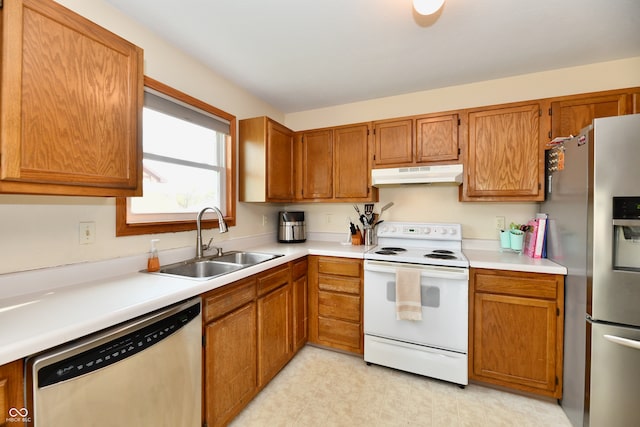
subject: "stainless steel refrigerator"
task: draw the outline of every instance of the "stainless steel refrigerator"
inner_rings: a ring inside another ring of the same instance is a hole
[[[540,212],[548,213],[547,257],[568,268],[565,286],[564,362],[562,407],[574,426],[609,427],[640,426],[640,114],[597,119],[579,135],[564,144],[564,150],[554,149],[547,153],[547,169],[559,169],[548,173],[546,201],[540,205]]]

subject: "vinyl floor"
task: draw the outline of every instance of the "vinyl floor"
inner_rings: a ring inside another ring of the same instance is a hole
[[[560,407],[555,401],[542,400],[472,384],[463,389],[453,384],[379,366],[368,366],[361,358],[307,345],[295,357],[244,410],[232,422],[231,427],[323,426],[375,426],[441,426],[446,427],[467,426],[570,427],[570,423]]]

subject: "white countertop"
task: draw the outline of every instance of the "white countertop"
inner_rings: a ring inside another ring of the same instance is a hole
[[[482,250],[470,250],[466,249],[464,253],[470,261],[470,267],[481,268],[520,271],[527,272],[540,273],[559,274],[566,275],[568,269],[547,259],[535,259],[525,255],[512,252],[506,252]]]
[[[351,246],[329,241],[314,240],[299,244],[281,244],[273,242],[272,235],[267,238],[253,238],[244,242],[244,247],[225,247],[225,251],[241,249],[284,255],[278,258],[210,280],[202,280],[139,272],[146,264],[146,256],[126,258],[0,275],[0,365],[31,355],[192,297],[235,281],[310,254],[362,259],[367,248],[363,246]],[[527,271],[545,273],[566,274],[566,269],[548,260],[532,259],[526,256],[489,250],[463,249],[472,267]],[[159,253],[163,265],[193,256],[189,248]]]

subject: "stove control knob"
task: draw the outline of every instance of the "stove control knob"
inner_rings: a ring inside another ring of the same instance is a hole
[[[455,228],[450,228],[449,230],[449,234],[454,235],[456,235],[457,232]]]
[[[426,234],[427,235],[431,233],[431,228],[429,227],[425,227],[423,230],[423,234]]]
[[[438,232],[443,235],[447,234],[447,230],[444,228],[440,228],[439,230],[438,228]]]

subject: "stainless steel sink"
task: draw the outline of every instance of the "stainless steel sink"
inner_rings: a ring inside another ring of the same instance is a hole
[[[212,261],[217,261],[234,263],[243,265],[244,266],[250,266],[273,259],[274,259],[282,255],[277,255],[264,253],[252,252],[243,252],[239,251],[237,252],[230,252],[218,257],[212,258]]]
[[[162,267],[159,271],[161,273],[182,276],[197,278],[211,278],[225,274],[244,268],[246,267],[241,264],[219,262],[208,260],[191,260]]]
[[[216,256],[199,259],[192,259],[164,266],[157,273],[187,277],[205,279],[209,279],[236,271],[245,268],[282,256],[271,254],[252,252],[235,251],[226,253],[220,256]]]

